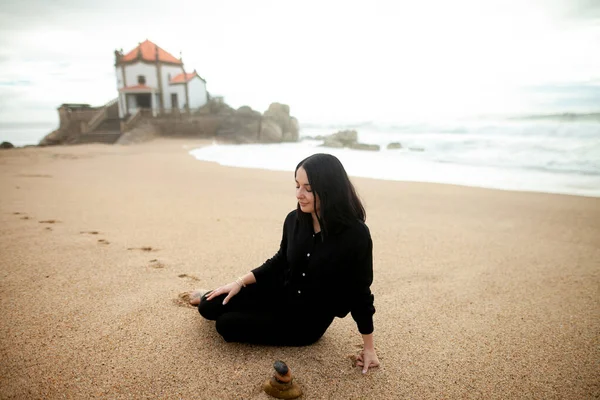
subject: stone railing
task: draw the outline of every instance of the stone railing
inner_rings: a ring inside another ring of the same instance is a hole
[[[100,126],[108,117],[108,109],[112,106],[116,104],[119,98],[115,98],[109,102],[104,105],[92,118],[88,123],[82,123],[81,130],[83,134],[92,132]]]
[[[124,133],[132,129],[142,117],[145,114],[143,109],[139,108],[125,121],[121,121],[121,132]]]

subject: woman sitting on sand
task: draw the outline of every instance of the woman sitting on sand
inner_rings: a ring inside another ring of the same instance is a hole
[[[300,162],[295,171],[297,209],[289,213],[284,222],[282,239],[279,251],[262,265],[234,281],[207,293],[192,291],[190,303],[197,306],[203,318],[216,321],[216,330],[226,341],[285,346],[302,346],[314,343],[323,335],[336,316],[342,318],[350,312],[363,338],[364,345],[357,362],[365,374],[369,368],[380,366],[374,347],[373,332],[374,297],[369,289],[373,279],[372,260],[372,243],[369,230],[365,223],[365,211],[343,166],[336,157],[326,154],[315,154]]]

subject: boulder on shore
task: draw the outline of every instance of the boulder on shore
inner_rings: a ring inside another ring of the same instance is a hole
[[[324,137],[322,147],[338,148],[342,148],[345,147],[343,143],[336,138],[332,136]]]
[[[290,109],[288,105],[279,103],[271,103],[268,109],[263,113],[261,131],[259,139],[260,142],[279,142],[284,141],[293,142],[298,141],[299,133],[299,125],[297,119],[291,116],[290,115]],[[274,125],[278,125],[279,129],[274,128]],[[277,133],[281,130],[281,134]]]
[[[350,147],[358,141],[358,134],[356,130],[342,130],[344,131],[339,131],[331,136],[329,136],[334,138],[345,146]]]
[[[221,121],[216,133],[216,137],[228,142],[240,144],[255,143],[258,141],[261,122],[261,116],[260,112],[254,110],[248,106],[242,106],[229,114],[225,113],[219,114]]]
[[[391,142],[393,143],[389,143],[386,148],[389,150],[394,149],[401,149],[402,147],[401,143],[399,142]]]
[[[358,134],[356,130],[343,130],[327,136],[318,136],[314,139],[319,139],[323,140],[322,147],[339,148],[347,147],[353,149],[360,150],[379,151],[381,146],[374,144],[366,144],[358,142]]]
[[[283,140],[283,132],[281,126],[274,120],[262,117],[261,126],[259,137],[259,142],[263,143],[267,143],[280,142]]]
[[[380,146],[376,144],[355,143],[350,146],[350,148],[357,150],[380,151]]]

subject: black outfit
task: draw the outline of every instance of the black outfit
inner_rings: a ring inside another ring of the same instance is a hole
[[[216,321],[216,329],[227,341],[294,346],[311,344],[322,336],[335,317],[345,317],[350,311],[361,334],[369,334],[373,332],[374,297],[369,289],[373,279],[372,258],[372,242],[368,227],[358,220],[347,226],[339,225],[323,236],[321,232],[315,233],[311,222],[306,218],[299,218],[295,209],[285,219],[282,239],[279,251],[262,265],[252,271],[257,282],[244,288],[223,307],[222,303],[225,294],[208,302],[204,296],[199,305],[199,311],[205,318]]]

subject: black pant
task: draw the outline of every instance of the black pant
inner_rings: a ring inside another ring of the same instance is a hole
[[[228,342],[240,342],[266,345],[287,346],[302,346],[309,345],[317,341],[325,332],[334,319],[333,315],[323,312],[316,308],[298,306],[290,304],[283,293],[271,288],[266,288],[253,284],[243,289],[236,295],[229,300],[228,305],[221,304],[226,296],[222,295],[209,301],[205,299],[209,293],[203,296],[198,307],[200,314],[206,319],[216,321],[217,332]]]

